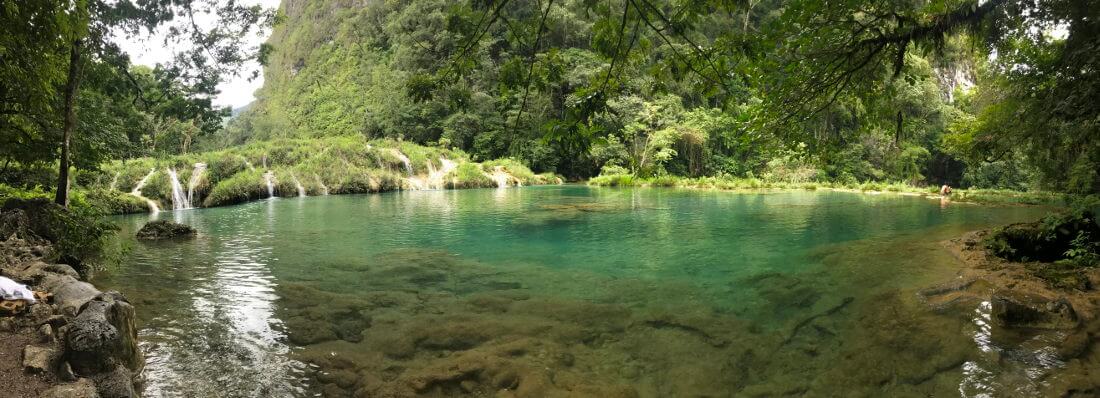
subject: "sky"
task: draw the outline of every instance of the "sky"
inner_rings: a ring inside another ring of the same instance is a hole
[[[231,77],[225,82],[219,86],[220,93],[214,100],[214,104],[218,106],[229,106],[236,108],[246,105],[254,100],[253,93],[263,85],[262,73],[258,78],[248,81],[248,77],[255,71],[260,70],[260,65],[252,63],[236,77]],[[119,38],[118,42],[124,51],[130,55],[132,63],[153,67],[158,63],[162,63],[170,60],[176,49],[164,46],[164,37],[162,33],[144,39],[134,38]],[[244,4],[259,4],[267,8],[275,8],[279,6],[280,0],[240,0]],[[257,47],[265,41],[269,33],[269,29],[261,36],[251,34],[248,38],[250,47]],[[213,18],[203,18],[196,16],[197,23],[202,26],[213,23]]]

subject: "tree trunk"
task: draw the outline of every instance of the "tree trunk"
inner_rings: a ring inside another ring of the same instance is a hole
[[[70,143],[76,123],[76,116],[75,105],[77,93],[79,89],[81,73],[81,52],[82,41],[78,39],[73,42],[70,53],[70,61],[67,80],[64,90],[64,109],[63,132],[59,170],[59,177],[56,192],[55,203],[64,207],[68,206],[70,155]]]
[[[900,145],[900,140],[902,133],[903,120],[903,116],[902,111],[899,110],[897,113],[896,122],[896,128],[894,140],[894,146],[900,148],[899,143]]]

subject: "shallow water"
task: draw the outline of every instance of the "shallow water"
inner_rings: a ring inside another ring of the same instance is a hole
[[[829,192],[733,193],[654,189],[617,189],[564,186],[490,190],[439,191],[276,199],[232,207],[160,213],[196,227],[201,235],[192,242],[150,244],[133,242],[129,260],[97,277],[101,287],[120,290],[137,306],[142,345],[148,357],[146,396],[462,396],[773,396],[777,395],[844,396],[1027,396],[1042,391],[1051,370],[1062,366],[1041,341],[998,343],[983,320],[989,311],[979,303],[959,311],[933,310],[917,298],[916,290],[954,277],[960,265],[938,243],[968,230],[1038,218],[1042,208],[951,205],[916,197]],[[129,237],[149,216],[118,217]]]

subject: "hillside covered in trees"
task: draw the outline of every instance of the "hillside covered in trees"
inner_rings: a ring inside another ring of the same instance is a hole
[[[886,4],[799,2],[600,2],[582,1],[459,3],[434,0],[375,2],[328,0],[284,2],[269,44],[264,86],[249,110],[230,122],[225,131],[202,137],[203,148],[222,148],[257,140],[351,135],[398,139],[465,150],[475,159],[517,158],[536,171],[552,171],[576,180],[602,174],[753,177],[779,181],[894,182],[971,187],[1096,192],[1100,184],[1095,101],[1095,22],[1087,18],[1089,2],[991,1],[980,6],[956,1]]]

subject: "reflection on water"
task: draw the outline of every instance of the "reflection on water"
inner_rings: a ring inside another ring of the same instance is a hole
[[[990,331],[988,302],[978,306],[973,314],[941,314],[927,310],[914,291],[952,276],[957,264],[937,243],[962,231],[1038,217],[1041,209],[946,206],[921,198],[824,192],[741,194],[650,189],[624,190],[569,186],[495,190],[439,191],[268,200],[234,207],[160,213],[197,227],[201,234],[193,243],[135,244],[131,259],[98,282],[123,292],[137,305],[144,348],[148,356],[148,396],[473,395],[689,396],[704,395],[904,395],[1004,396],[1033,394],[1047,369],[1061,366],[1042,337],[1021,337],[1002,342]],[[134,216],[118,218],[130,236],[147,218]],[[1021,341],[1020,349],[1000,349]]]
[[[197,240],[184,243],[141,243],[136,246],[125,268],[98,281],[106,288],[121,289],[139,306],[140,340],[148,359],[145,396],[289,396],[307,394],[306,365],[289,358],[290,348],[284,343],[279,320],[274,317],[275,281],[268,266],[274,260],[271,221],[275,214],[273,206],[268,205],[265,213],[257,213],[254,208],[241,207],[225,214],[218,224],[209,224],[198,211],[192,210],[159,213],[158,217],[170,217],[175,221],[190,224],[204,232]],[[124,234],[131,234],[146,220],[139,218],[124,219]]]

